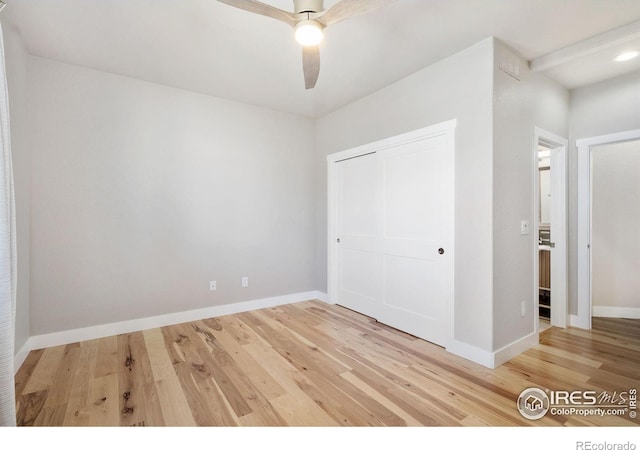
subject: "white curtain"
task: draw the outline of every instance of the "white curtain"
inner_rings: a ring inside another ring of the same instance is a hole
[[[14,358],[16,283],[16,262],[15,209],[9,125],[9,108],[2,28],[0,24],[0,426],[12,426],[16,425],[14,378]]]

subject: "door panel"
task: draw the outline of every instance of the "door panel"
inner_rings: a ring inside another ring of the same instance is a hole
[[[448,144],[450,135],[440,134],[435,136],[407,140],[363,156],[334,162],[335,222],[336,242],[331,243],[334,247],[336,267],[336,300],[339,304],[363,313],[389,325],[440,345],[445,345],[447,334],[447,308],[453,304],[453,146]]]
[[[380,210],[379,189],[380,183],[375,153],[340,162],[340,202],[339,206],[341,215],[340,232],[343,237],[353,236],[358,237],[362,236],[379,237],[379,218]]]
[[[380,274],[382,271],[382,262],[380,256],[375,253],[358,249],[347,248],[342,246],[340,257],[341,274],[340,291],[341,305],[370,316],[375,317],[379,315],[378,300],[378,295],[380,283],[375,274]]]
[[[391,256],[385,256],[385,286],[384,299],[386,307],[397,309],[407,313],[418,314],[427,318],[440,317],[442,312],[438,306],[438,302],[427,301],[432,294],[431,286],[439,281],[432,276],[434,262],[425,260]]]
[[[563,147],[550,150],[551,164],[550,188],[551,194],[550,217],[550,238],[554,245],[551,249],[550,261],[551,269],[551,278],[550,282],[551,294],[551,306],[550,319],[551,325],[563,328],[567,327],[568,303],[568,289],[567,280],[568,276],[567,261],[567,221],[566,217],[567,205],[567,188],[566,149]]]
[[[338,233],[340,240],[338,247],[338,294],[342,305],[375,318],[379,313],[379,295],[382,273],[382,257],[379,253],[380,215],[380,178],[376,155],[370,154],[338,163],[338,219]]]
[[[446,149],[444,137],[407,144],[400,149],[380,153],[383,168],[384,218],[383,254],[385,258],[384,275],[385,287],[382,300],[382,321],[438,344],[443,344],[445,340],[444,327],[448,279],[445,275],[445,259],[449,256],[439,254],[438,249],[448,247],[446,230],[454,225],[448,221],[447,196],[445,153]]]
[[[433,219],[441,205],[441,197],[434,195],[432,188],[441,186],[442,172],[442,153],[437,150],[440,139],[429,142],[422,141],[415,143],[409,144],[397,152],[388,152],[383,154],[384,173],[385,213],[384,219],[385,229],[385,237],[399,237],[407,239],[422,239],[426,236],[432,236],[438,232],[432,228],[439,225]]]

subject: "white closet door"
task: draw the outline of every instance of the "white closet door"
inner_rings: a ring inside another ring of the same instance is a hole
[[[338,173],[338,229],[339,243],[336,242],[338,250],[338,287],[340,302],[343,306],[373,317],[378,317],[380,310],[380,292],[382,284],[382,257],[379,251],[381,224],[381,187],[378,161],[376,153],[362,156],[337,163]]]
[[[434,138],[406,144],[401,147],[380,152],[379,156],[382,169],[383,186],[382,237],[383,276],[384,284],[381,294],[381,308],[380,321],[437,344],[444,345],[446,340],[446,302],[453,301],[452,292],[453,288],[450,264],[453,252],[451,246],[453,226],[451,210],[452,197],[444,136]]]
[[[440,345],[446,345],[447,327],[447,309],[453,302],[453,151],[447,144],[447,136],[442,134],[433,137],[405,142],[363,156],[335,162],[336,202],[336,236],[335,240],[337,303],[363,313],[389,325]]]

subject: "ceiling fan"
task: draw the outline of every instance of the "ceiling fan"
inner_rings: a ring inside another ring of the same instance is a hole
[[[234,7],[279,20],[293,27],[295,31],[295,38],[303,47],[303,69],[306,89],[314,88],[318,79],[320,67],[319,45],[323,38],[323,32],[326,27],[349,18],[384,6],[397,0],[342,0],[327,10],[324,10],[323,0],[293,0],[294,6],[294,12],[286,11],[255,0],[217,0]]]

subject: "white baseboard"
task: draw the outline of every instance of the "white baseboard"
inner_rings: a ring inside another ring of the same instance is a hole
[[[456,355],[472,361],[491,369],[494,369],[508,361],[514,357],[533,347],[539,343],[539,334],[535,332],[509,344],[494,352],[487,351],[463,342],[455,340],[447,346],[446,350]]]
[[[569,314],[569,326],[574,327],[579,327],[580,325],[580,320],[578,315]]]
[[[30,351],[33,350],[31,339],[30,337],[21,348],[15,353],[14,358],[14,375],[16,374],[26,359]]]
[[[331,300],[328,294],[323,292],[318,291],[314,291],[314,292],[316,295],[316,297],[315,298],[329,304],[335,304],[335,302],[331,301]]]
[[[139,331],[209,318],[272,307],[315,299],[327,302],[328,298],[327,294],[319,291],[309,291],[299,293],[242,302],[156,316],[151,317],[89,327],[33,336],[29,338],[25,344],[14,356],[14,366],[16,374],[29,352],[33,350],[111,336]]]
[[[446,345],[446,349],[448,352],[472,361],[489,368],[493,369],[494,360],[492,352],[487,351],[471,345],[454,339]]]
[[[514,357],[539,344],[539,334],[535,332],[518,340],[498,350],[493,353],[493,368],[500,366]]]
[[[640,308],[634,307],[616,307],[596,306],[592,306],[592,316],[595,317],[618,318],[636,319],[640,319]]]

